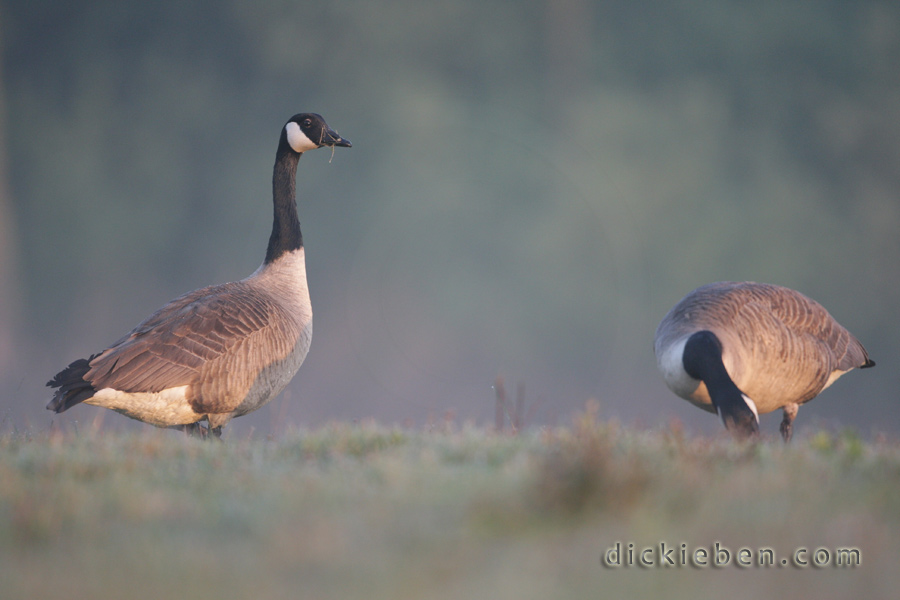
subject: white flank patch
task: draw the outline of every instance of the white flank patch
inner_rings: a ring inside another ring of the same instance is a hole
[[[184,385],[152,393],[144,392],[129,393],[109,388],[103,388],[84,403],[114,410],[129,417],[157,426],[167,426],[187,424],[196,422],[201,415],[195,412],[185,398],[188,385]]]
[[[318,148],[318,145],[311,141],[305,133],[301,129],[298,124],[292,121],[285,126],[287,138],[289,144],[293,150],[299,153]]]
[[[823,390],[829,387],[836,380],[848,371],[836,370],[830,374],[828,379],[824,385],[822,389]]]

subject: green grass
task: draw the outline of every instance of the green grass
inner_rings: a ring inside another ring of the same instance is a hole
[[[713,439],[685,437],[677,428],[647,432],[601,422],[589,411],[569,427],[506,436],[471,427],[430,431],[341,424],[284,434],[275,440],[229,439],[224,443],[204,442],[149,428],[138,433],[8,433],[0,436],[0,596],[4,598],[362,598],[373,599],[472,598],[727,597],[893,598],[900,587],[900,445],[894,441],[865,442],[852,434],[820,433],[786,447],[774,439],[755,446],[738,446],[721,436]],[[665,546],[691,551],[718,543],[730,550],[731,564],[726,567],[604,567],[601,558],[618,540],[622,549]],[[772,547],[779,561],[801,547],[830,549],[859,548],[862,563],[855,567],[735,567],[734,554],[741,548]]]

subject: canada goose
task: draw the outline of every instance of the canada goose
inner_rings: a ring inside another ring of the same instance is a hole
[[[700,287],[690,293],[669,311],[656,330],[654,347],[658,365],[667,385],[675,394],[708,411],[718,413],[727,429],[738,439],[759,436],[758,415],[783,408],[783,420],[779,429],[786,443],[791,439],[793,421],[800,405],[812,399],[844,373],[856,367],[863,368],[874,366],[860,342],[834,319],[820,304],[798,292],[780,286],[750,282],[719,282]]]
[[[351,143],[329,127],[319,114],[306,113],[293,116],[283,127],[276,154],[273,178],[274,223],[263,264],[244,280],[203,288],[174,299],[139,324],[136,328],[102,352],[73,362],[46,384],[57,389],[47,409],[60,413],[81,402],[106,408],[155,426],[178,428],[205,437],[209,432],[219,438],[223,425],[262,406],[285,388],[307,356],[312,334],[312,314],[305,270],[305,254],[295,200],[295,178],[299,157],[306,151],[325,146],[351,147]],[[207,420],[205,430],[198,423]]]

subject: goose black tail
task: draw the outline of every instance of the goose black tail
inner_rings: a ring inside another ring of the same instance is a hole
[[[96,392],[92,384],[83,378],[91,368],[90,363],[97,355],[93,355],[86,359],[78,359],[53,377],[46,385],[52,388],[58,388],[46,408],[57,413],[63,412],[75,405],[92,397]]]

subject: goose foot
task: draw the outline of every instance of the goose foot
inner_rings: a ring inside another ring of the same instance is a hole
[[[783,407],[783,419],[780,426],[780,431],[783,437],[784,443],[789,443],[792,437],[793,428],[792,423],[797,414],[800,406],[794,402]]]

